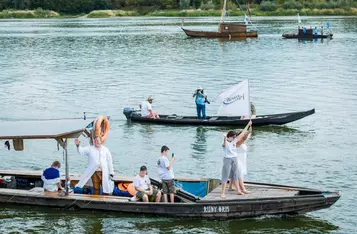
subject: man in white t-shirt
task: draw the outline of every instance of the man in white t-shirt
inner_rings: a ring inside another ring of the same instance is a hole
[[[140,169],[140,173],[135,178],[133,182],[135,190],[136,198],[140,199],[144,202],[148,202],[153,200],[154,198],[156,203],[160,202],[161,198],[161,192],[157,190],[152,187],[150,179],[147,175],[147,170],[146,166],[142,166]]]
[[[141,106],[140,104],[141,112],[141,116],[143,117],[152,118],[156,119],[160,117],[159,116],[157,113],[153,112],[151,104],[153,100],[152,96],[148,97],[146,101],[142,102]]]
[[[175,186],[174,183],[174,173],[173,168],[172,166],[175,160],[174,154],[172,154],[172,157],[170,161],[167,157],[169,150],[169,149],[165,144],[161,149],[161,156],[158,160],[157,162],[158,166],[158,174],[159,176],[162,181],[162,185],[164,197],[164,201],[167,202],[167,194],[171,195],[170,196],[170,203],[174,203]]]

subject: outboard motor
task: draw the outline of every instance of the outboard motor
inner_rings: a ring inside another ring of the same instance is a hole
[[[133,112],[134,112],[134,108],[129,107],[125,107],[123,110],[123,114],[125,115],[128,120],[130,120],[130,117]]]

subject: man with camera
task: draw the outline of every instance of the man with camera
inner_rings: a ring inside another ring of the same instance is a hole
[[[173,168],[172,166],[175,160],[174,154],[172,154],[172,158],[169,160],[167,157],[169,150],[169,148],[165,145],[161,147],[161,156],[158,160],[157,162],[158,166],[158,174],[160,178],[162,181],[162,185],[164,197],[164,201],[167,202],[167,194],[171,195],[170,196],[170,203],[174,203],[175,186],[174,183],[174,173]]]
[[[200,119],[206,120],[206,103],[210,104],[210,103],[207,98],[207,95],[204,94],[204,91],[200,86],[195,92],[193,95],[193,96],[195,99],[197,115],[197,118]]]

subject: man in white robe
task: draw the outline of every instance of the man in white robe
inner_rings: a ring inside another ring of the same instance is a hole
[[[101,180],[102,190],[103,190],[103,194],[108,195],[112,193],[114,188],[114,181],[113,183],[114,172],[112,158],[111,154],[107,147],[103,146],[101,143],[100,137],[96,137],[94,140],[94,145],[90,146],[82,147],[80,145],[80,141],[77,139],[75,139],[75,145],[76,143],[78,153],[84,156],[88,157],[88,166],[83,175],[82,173],[79,183],[74,187],[79,187],[81,188],[92,178],[94,190],[94,194],[99,195],[100,187],[98,188],[99,183],[96,182],[97,179]]]

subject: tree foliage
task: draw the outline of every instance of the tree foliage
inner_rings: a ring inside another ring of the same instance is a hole
[[[223,4],[223,0],[0,0],[0,10],[8,9],[27,10],[33,10],[39,8],[69,14],[89,13],[90,11],[97,10],[120,9],[124,10],[128,9],[132,10],[149,9],[158,9],[162,10],[179,9],[220,9]],[[302,8],[315,9],[328,9],[352,7],[357,7],[357,0],[227,0],[231,10],[237,9],[237,1],[245,10],[247,5],[254,6],[262,11],[274,11],[279,8],[301,10]]]

